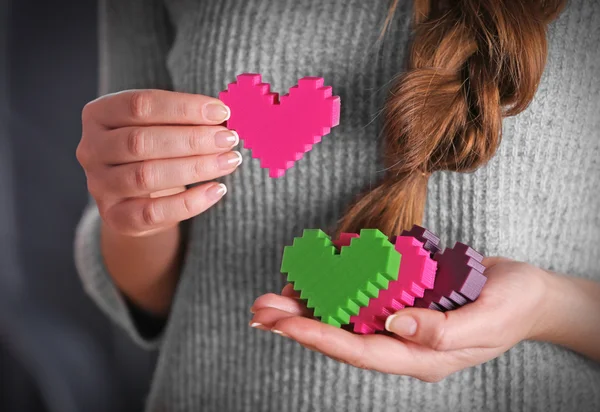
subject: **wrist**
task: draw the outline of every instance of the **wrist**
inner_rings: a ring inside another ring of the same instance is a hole
[[[539,269],[540,277],[542,281],[543,289],[543,297],[540,303],[537,319],[532,329],[531,334],[526,338],[531,340],[552,342],[556,341],[561,330],[560,326],[562,315],[560,312],[562,306],[561,302],[564,301],[566,285],[568,279],[546,270]]]
[[[531,339],[548,342],[563,346],[596,360],[600,362],[600,284],[581,278],[568,276],[546,271],[547,291],[537,332]]]
[[[105,265],[115,285],[131,302],[152,313],[163,316],[169,312],[172,298],[178,282],[182,256],[182,232],[179,225],[141,237],[124,235],[115,231],[103,223],[101,231],[101,247]]]

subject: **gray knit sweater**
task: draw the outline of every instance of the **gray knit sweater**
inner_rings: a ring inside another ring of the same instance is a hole
[[[105,268],[99,246],[99,215],[93,203],[84,213],[76,238],[76,262],[85,288],[103,310],[144,347],[160,347],[160,355],[147,403],[147,411],[491,411],[600,411],[600,365],[568,350],[549,344],[524,342],[496,360],[459,372],[434,385],[410,378],[360,370],[326,358],[277,335],[248,328],[249,308],[258,295],[282,289],[284,278],[279,272],[282,249],[306,228],[330,230],[354,196],[381,178],[379,113],[391,79],[402,69],[410,33],[411,1],[401,1],[391,29],[383,43],[376,42],[389,7],[386,0],[150,0],[106,0],[101,8],[101,93],[133,88],[163,88],[215,96],[242,72],[258,72],[278,92],[286,92],[301,76],[322,76],[342,101],[341,124],[280,179],[271,179],[246,150],[241,150],[246,159],[239,170],[224,180],[230,191],[218,205],[192,221],[189,249],[170,318],[162,335],[152,343],[143,339]],[[549,29],[549,61],[534,103],[522,115],[504,121],[504,138],[495,159],[473,174],[437,173],[430,180],[424,225],[440,235],[448,246],[460,239],[487,255],[502,255],[564,273],[600,280],[600,42],[600,1],[573,0],[564,14]]]

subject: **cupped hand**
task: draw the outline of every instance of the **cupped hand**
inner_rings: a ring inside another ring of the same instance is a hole
[[[484,262],[488,280],[479,298],[474,302],[455,310],[444,313],[428,309],[406,308],[389,317],[386,323],[387,334],[360,335],[328,325],[312,318],[310,313],[289,284],[284,288],[281,295],[267,294],[258,298],[250,310],[255,314],[250,323],[252,327],[268,330],[290,338],[308,348],[322,353],[334,359],[360,368],[376,370],[384,373],[406,375],[430,382],[436,382],[457,371],[483,363],[497,357],[522,340],[540,338],[548,327],[545,323],[547,280],[548,273],[531,265],[502,258],[487,258]]]
[[[180,222],[201,213],[219,201],[226,192],[225,186],[214,182],[201,184],[186,190],[186,186],[208,181],[232,173],[241,162],[241,154],[231,150],[239,141],[237,134],[219,125],[229,118],[229,109],[217,99],[206,96],[158,90],[131,90],[104,96],[87,104],[82,113],[82,137],[77,149],[77,157],[87,176],[88,189],[95,200],[104,223],[116,233],[133,236],[143,236],[176,226]]]

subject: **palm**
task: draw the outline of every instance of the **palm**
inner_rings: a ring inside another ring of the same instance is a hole
[[[477,301],[459,309],[444,313],[424,309],[408,308],[398,312],[415,318],[419,326],[414,336],[402,337],[393,334],[359,335],[325,324],[312,318],[310,313],[298,299],[290,285],[286,286],[281,295],[267,294],[258,298],[253,307],[254,315],[252,323],[260,328],[273,330],[290,337],[306,347],[320,352],[335,359],[361,368],[374,369],[384,373],[408,375],[427,381],[437,381],[453,372],[491,360],[509,349],[521,340],[533,337],[544,292],[543,276],[538,276],[541,270],[526,264],[499,258],[486,260],[488,281]]]

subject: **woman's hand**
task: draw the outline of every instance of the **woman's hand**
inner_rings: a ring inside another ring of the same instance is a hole
[[[205,96],[157,90],[132,90],[104,96],[87,104],[82,113],[82,138],[77,150],[77,157],[86,173],[89,191],[94,198],[104,222],[114,232],[130,236],[144,236],[176,226],[180,222],[201,213],[220,200],[226,190],[225,186],[214,183],[206,183],[187,190],[185,186],[214,179],[232,173],[241,162],[241,154],[230,150],[238,143],[238,135],[219,125],[229,118],[229,109],[217,99]]]
[[[549,328],[548,321],[550,306],[555,304],[548,295],[551,274],[545,271],[530,265],[502,258],[489,258],[484,261],[488,280],[478,300],[459,309],[443,313],[428,309],[406,308],[391,316],[385,324],[390,335],[357,335],[310,318],[309,312],[288,284],[284,289],[281,296],[273,294],[263,295],[256,300],[251,310],[254,314],[251,324],[255,328],[270,330],[295,340],[307,348],[317,351],[337,360],[362,368],[376,370],[385,373],[407,375],[429,382],[436,382],[457,371],[480,364],[499,356],[523,339],[544,339]]]
[[[101,245],[103,260],[116,285],[134,303],[149,312],[167,317],[179,278],[183,239],[179,223],[203,212],[219,201],[226,192],[225,186],[215,182],[205,183],[186,189],[188,185],[212,180],[231,173],[241,164],[241,154],[231,150],[239,141],[237,134],[219,125],[229,118],[229,109],[217,99],[205,96],[157,90],[133,90],[104,96],[87,104],[82,113],[82,138],[77,150],[77,157],[86,173],[89,191],[95,200],[102,220]]]

